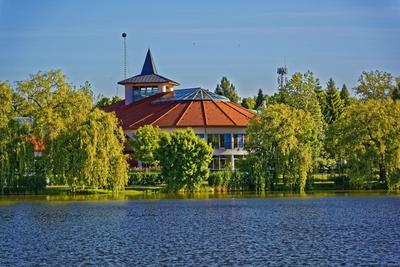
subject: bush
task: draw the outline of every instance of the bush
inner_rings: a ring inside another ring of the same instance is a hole
[[[344,175],[338,175],[340,176],[335,176],[334,175],[333,180],[337,189],[341,189],[345,190],[352,189],[352,187],[350,185],[350,180],[348,176]]]
[[[37,192],[45,188],[46,184],[46,178],[43,176],[38,175],[35,175],[31,176],[23,176],[19,181],[19,186],[20,188],[24,188],[26,191],[33,192]]]
[[[129,180],[128,185],[146,185],[144,186],[151,185],[158,185],[163,183],[163,180],[160,172],[148,172],[140,171],[130,172],[130,176]]]
[[[243,189],[243,188],[245,184],[245,180],[244,182],[245,177],[242,172],[236,171],[232,171],[229,169],[225,169],[227,170],[219,171],[215,171],[211,172],[208,178],[208,182],[209,186],[213,187],[218,191],[234,191]]]

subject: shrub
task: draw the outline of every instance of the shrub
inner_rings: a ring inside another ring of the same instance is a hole
[[[145,185],[143,186],[152,185],[158,185],[163,183],[163,180],[160,172],[150,172],[136,171],[130,173],[129,183],[127,184],[132,185]]]

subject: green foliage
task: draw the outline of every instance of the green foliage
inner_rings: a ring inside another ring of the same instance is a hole
[[[397,86],[393,89],[392,94],[392,99],[395,100],[400,100],[400,77],[398,77],[395,79],[396,81]]]
[[[134,171],[130,173],[129,183],[127,184],[134,185],[139,185],[148,186],[155,185],[159,185],[163,183],[163,179],[160,172],[137,171],[136,171]]]
[[[319,81],[312,72],[309,71],[304,74],[298,72],[294,74],[291,78],[286,84],[279,92],[280,96],[280,103],[283,103],[295,108],[303,110],[310,113],[313,117],[322,134],[323,128],[323,123],[322,108],[320,104],[320,97],[319,92],[320,88]]]
[[[335,155],[338,159],[345,159],[348,164],[347,172],[353,185],[357,185],[361,188],[367,182],[378,179],[390,190],[395,190],[399,189],[400,173],[400,102],[389,100],[370,100],[353,104],[346,109],[342,115],[333,125],[330,130],[328,137],[330,152]]]
[[[343,84],[342,88],[340,92],[340,96],[342,100],[345,107],[347,107],[350,103],[350,94],[348,89],[346,85],[347,84]]]
[[[256,101],[251,97],[246,97],[248,98],[243,98],[241,105],[246,108],[249,109],[255,109]]]
[[[191,191],[195,190],[203,179],[206,180],[209,174],[209,169],[208,167],[212,158],[213,149],[204,139],[197,137],[192,129],[188,129],[184,130],[175,130],[170,134],[166,134],[161,136],[159,149],[157,151],[157,157],[160,162],[161,171],[166,183],[168,191],[177,191],[183,189]]]
[[[122,100],[121,99],[119,96],[114,96],[113,98],[109,98],[101,95],[97,98],[99,98],[96,102],[96,107],[101,108],[108,106],[109,106]]]
[[[315,122],[309,113],[283,104],[270,105],[270,106],[261,112],[260,117],[253,119],[248,127],[247,132],[249,136],[249,142],[245,145],[249,153],[246,159],[246,168],[241,170],[248,173],[253,180],[252,183],[255,190],[260,191],[269,190],[274,190],[275,185],[281,177],[287,189],[296,190],[302,192],[304,189],[307,177],[313,168],[318,152],[318,129]]]
[[[224,76],[225,77],[222,77],[220,84],[218,84],[215,90],[215,93],[226,97],[230,99],[229,100],[233,102],[238,103],[240,98],[236,90],[234,85]]]
[[[260,109],[258,108],[262,107],[264,100],[264,95],[262,89],[260,88],[257,95],[255,102],[255,109]]]
[[[358,84],[355,89],[356,93],[364,100],[373,99],[385,99],[392,96],[392,92],[395,88],[393,84],[393,76],[389,73],[376,70],[376,71],[365,72],[365,70],[361,75],[358,80]]]
[[[21,166],[18,174],[11,174],[14,180],[36,177],[42,182],[44,177],[49,178],[51,183],[68,184],[73,188],[81,186],[101,187],[116,190],[122,189],[128,180],[126,159],[123,153],[125,138],[122,129],[118,126],[118,122],[115,116],[93,108],[92,94],[88,83],[77,89],[68,83],[60,70],[34,74],[27,80],[18,82],[14,102],[17,111],[15,117],[22,115],[29,117],[33,122],[32,124],[20,123],[11,123],[5,128],[14,135],[11,139],[14,147],[19,147],[14,154],[14,158],[20,158],[16,161]],[[33,148],[31,143],[32,139],[44,141],[45,150],[42,158],[33,158]],[[29,181],[23,183],[30,185]]]
[[[13,93],[11,87],[8,83],[0,82],[0,128],[3,128],[7,126],[11,118],[12,118],[13,108],[12,104],[13,100]]]
[[[233,171],[229,169],[231,168],[228,168],[223,171],[215,171],[211,172],[208,178],[208,185],[212,187],[217,191],[223,192],[226,191],[236,191],[244,189],[246,186],[243,173],[239,171]]]
[[[0,181],[1,193],[5,193],[5,189],[9,191],[21,189],[34,184],[36,189],[41,186],[36,182],[28,183],[34,179],[28,176],[35,174],[35,163],[33,155],[33,147],[29,140],[30,124],[18,120],[18,114],[13,107],[16,97],[9,84],[0,82]],[[38,172],[38,176],[43,174]]]
[[[341,99],[339,91],[338,91],[332,78],[329,80],[327,84],[326,95],[326,104],[324,110],[324,114],[325,122],[329,124],[330,124],[337,120],[343,111],[344,105],[343,100]]]
[[[158,163],[155,157],[155,153],[159,147],[159,143],[161,135],[161,130],[157,127],[159,126],[147,125],[139,128],[136,132],[134,137],[129,140],[129,145],[130,144],[133,150],[133,154],[134,158],[143,162],[147,164],[156,164]]]

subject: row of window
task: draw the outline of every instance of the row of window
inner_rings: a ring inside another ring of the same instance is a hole
[[[155,94],[158,93],[158,87],[141,87],[143,88],[137,87],[133,87],[133,95],[134,99],[142,98],[150,96]]]
[[[207,134],[207,142],[212,145],[214,149],[218,149],[223,148],[227,149],[238,148],[242,148],[244,147],[245,139],[246,138],[245,134],[236,134],[226,133],[224,134]],[[199,137],[205,138],[205,134],[198,134]]]

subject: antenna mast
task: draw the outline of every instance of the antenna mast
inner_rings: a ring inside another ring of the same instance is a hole
[[[125,32],[123,33],[122,34],[124,45],[124,79],[126,79],[126,39],[127,35]]]
[[[287,82],[288,67],[287,69],[286,65],[284,61],[284,66],[283,67],[279,67],[277,68],[278,80],[277,78],[279,89],[282,89]],[[285,61],[287,60],[283,60]]]

